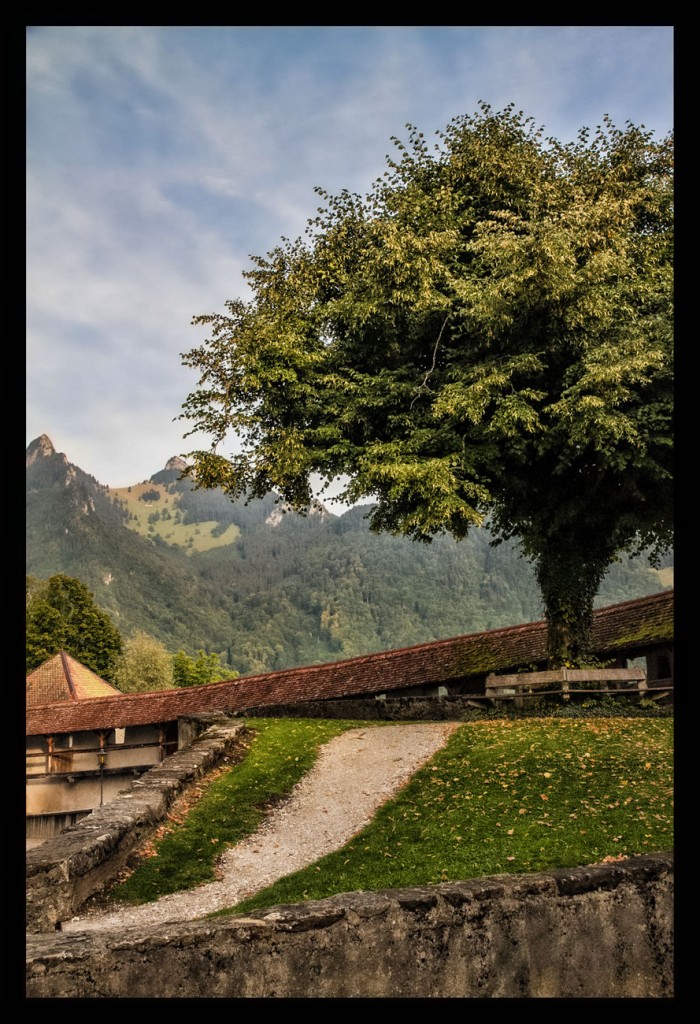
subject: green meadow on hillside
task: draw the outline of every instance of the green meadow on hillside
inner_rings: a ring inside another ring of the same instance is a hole
[[[152,539],[158,537],[167,544],[180,546],[188,553],[207,551],[234,543],[240,535],[240,528],[234,524],[228,524],[224,530],[216,520],[191,523],[184,523],[182,511],[178,508],[178,496],[171,493],[167,486],[149,481],[125,488],[109,489],[108,493],[119,500],[130,514],[124,524],[142,536]],[[147,496],[158,494],[157,498]]]

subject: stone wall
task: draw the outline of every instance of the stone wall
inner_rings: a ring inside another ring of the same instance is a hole
[[[384,699],[368,698],[349,698],[340,700],[312,701],[254,707],[234,713],[239,717],[267,717],[403,721],[463,721],[472,720],[482,712],[492,711],[491,701],[474,699],[475,695],[449,694],[441,696],[388,696]],[[653,711],[654,715],[673,713],[672,704],[664,700]],[[632,699],[621,691],[621,704],[615,713],[625,714],[625,706],[631,704]],[[536,709],[537,700],[524,702],[524,711],[538,715],[542,711]],[[501,700],[498,715],[509,714],[513,706],[511,702]],[[563,703],[556,693],[557,703],[553,706],[574,709],[576,705]],[[602,714],[609,714],[610,710],[604,710]],[[587,714],[594,714],[588,709]]]
[[[190,744],[151,769],[131,784],[128,789],[57,836],[28,851],[26,857],[26,918],[28,932],[52,931],[59,922],[75,915],[87,899],[113,881],[136,849],[150,836],[165,817],[175,798],[232,752],[246,724],[233,721],[221,713],[195,716],[182,726],[182,735]]]
[[[464,712],[475,707],[488,708],[488,702],[478,701],[463,695],[426,696],[413,696],[389,697],[385,699],[367,698],[297,702],[293,704],[281,704],[247,709],[236,714],[242,717],[271,717],[405,721],[458,721]]]
[[[98,933],[57,933],[27,936],[27,997],[316,998],[360,997],[503,998],[544,997],[673,997],[673,855],[657,854],[609,864],[528,875],[504,875],[414,889],[344,894],[330,899],[268,909],[243,917],[221,917],[106,935]]]

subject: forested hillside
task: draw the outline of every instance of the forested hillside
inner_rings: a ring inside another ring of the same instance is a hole
[[[319,506],[304,517],[284,510],[271,494],[260,502],[229,501],[221,491],[197,491],[171,467],[132,487],[115,491],[97,482],[46,445],[38,455],[32,443],[27,458],[27,573],[42,578],[61,572],[85,583],[125,637],[141,629],[162,641],[170,651],[215,651],[242,674],[333,660],[538,619],[543,613],[531,569],[512,542],[491,548],[487,529],[474,529],[463,542],[440,536],[428,545],[367,530],[365,506],[336,516]],[[625,560],[611,568],[596,601],[598,607],[661,590],[672,573],[659,574],[643,559]]]

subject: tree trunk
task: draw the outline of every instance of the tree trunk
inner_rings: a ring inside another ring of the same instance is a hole
[[[592,649],[593,603],[611,558],[603,557],[594,558],[582,547],[568,545],[565,549],[555,546],[538,556],[535,563],[535,574],[542,595],[547,625],[547,655],[549,668],[590,664]]]

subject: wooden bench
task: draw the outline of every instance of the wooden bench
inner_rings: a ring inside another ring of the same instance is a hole
[[[495,703],[500,700],[512,700],[516,706],[522,706],[524,698],[559,693],[563,700],[568,700],[571,694],[597,694],[613,692],[635,693],[639,694],[649,690],[644,669],[629,668],[587,669],[563,669],[504,675],[490,674],[486,680],[485,696]],[[583,685],[593,683],[598,686]]]

